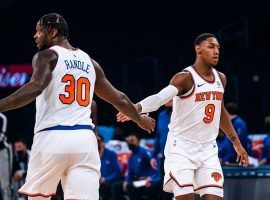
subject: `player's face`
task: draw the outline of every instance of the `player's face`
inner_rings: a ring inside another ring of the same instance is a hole
[[[211,66],[216,66],[219,60],[219,52],[220,46],[216,38],[212,37],[210,37],[203,41],[199,46],[199,51],[202,59]]]
[[[48,30],[44,28],[38,23],[37,22],[36,28],[36,32],[34,36],[35,41],[37,45],[36,45],[38,49],[39,50],[43,50],[49,48],[51,43]]]

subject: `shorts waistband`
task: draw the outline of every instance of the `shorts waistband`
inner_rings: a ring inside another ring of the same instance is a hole
[[[179,136],[174,136],[173,134],[169,133],[168,132],[168,137],[177,141],[181,141],[197,145],[206,145],[210,143],[216,142],[216,139],[211,140],[207,141],[197,141],[187,138]]]
[[[93,127],[89,125],[78,125],[70,126],[56,125],[58,126],[49,127],[41,130],[38,132],[53,130],[77,130],[82,129],[93,130]]]

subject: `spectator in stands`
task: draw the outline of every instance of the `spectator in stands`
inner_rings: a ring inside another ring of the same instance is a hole
[[[270,133],[270,116],[266,116],[264,122],[265,122],[264,124],[265,128],[264,126],[266,132]]]
[[[263,151],[262,155],[260,159],[259,165],[270,165],[270,116],[266,116],[264,119],[264,126],[265,130],[268,134],[266,138],[264,139],[263,143],[263,147],[262,151]]]
[[[12,147],[10,143],[9,143],[5,134],[6,133],[7,125],[7,118],[4,114],[0,113],[0,199],[5,200],[10,200],[12,199],[11,194],[11,180],[10,182],[11,171],[12,165],[11,167],[12,159]]]
[[[251,154],[251,142],[248,137],[248,131],[246,122],[242,119],[239,115],[238,105],[237,104],[233,102],[230,102],[225,105],[225,106],[228,112],[232,122],[232,124],[243,146],[249,155]],[[234,157],[236,160],[236,154],[234,150],[235,157]]]
[[[143,197],[146,199],[157,199],[158,192],[160,192],[160,188],[161,180],[160,173],[158,169],[153,169],[150,164],[151,155],[149,151],[139,145],[140,141],[138,134],[132,132],[127,138],[128,145],[132,153],[129,159],[128,166],[128,173],[124,182],[123,187],[124,191],[126,190],[128,194],[130,200],[139,200]],[[142,186],[137,185],[138,181],[142,181]]]
[[[100,187],[99,191],[101,199],[104,200],[108,200],[112,197],[111,196],[112,185],[116,182],[120,181],[122,179],[120,166],[118,161],[117,154],[113,151],[110,150],[106,148],[105,147],[102,136],[97,136],[98,144],[98,148],[101,159],[101,170]]]
[[[17,139],[14,143],[14,155],[12,171],[12,175],[13,183],[15,191],[17,192],[20,187],[24,184],[27,170],[29,158],[30,156],[30,152],[27,148],[27,146],[26,142],[22,139]],[[27,200],[27,196],[17,193],[16,193],[16,197],[21,200],[23,199]]]
[[[260,162],[259,160],[259,165],[269,165],[270,163],[270,116],[266,116],[264,120],[264,131],[266,131],[269,135],[264,139],[263,143],[262,154],[260,158],[259,157]]]
[[[163,178],[164,176],[164,162],[165,158],[164,154],[164,150],[166,142],[169,129],[168,128],[168,123],[169,125],[172,109],[172,100],[171,100],[164,105],[165,106],[164,110],[161,111],[158,116],[157,121],[156,135],[153,149],[152,158],[150,162],[153,169],[157,169],[157,167],[160,166],[160,173]],[[162,195],[162,199],[171,199],[173,194],[167,193],[163,191]],[[159,165],[158,164],[159,161]]]
[[[246,150],[248,152],[250,161],[250,164],[255,166],[258,165],[258,161],[256,158],[250,157],[251,153],[251,141],[248,137],[248,134],[246,122],[239,116],[238,107],[236,103],[230,102],[225,105],[226,108],[228,112],[232,122],[232,124],[243,146]],[[218,147],[219,151],[219,155],[220,161],[222,165],[229,165],[236,164],[236,162],[237,156],[231,143],[224,133],[220,130],[217,140]]]
[[[125,141],[125,137],[123,129],[120,127],[120,125],[119,125],[117,126],[116,126],[113,138],[113,140]]]
[[[238,108],[237,104],[233,102],[228,102],[225,106],[228,112],[232,122],[232,124],[234,128],[237,133],[240,140],[243,146],[247,151],[250,156],[251,153],[251,142],[248,138],[248,134],[246,122],[239,116]],[[231,143],[224,133],[220,130],[219,135],[217,139],[217,142],[219,151],[219,155],[220,161],[222,165],[229,165],[237,162],[236,161],[237,156]]]
[[[235,157],[234,149],[230,141],[226,135],[224,134],[222,130],[219,130],[219,134],[217,138],[218,151],[218,155],[220,160],[221,165],[230,165],[230,163],[234,163],[236,162]]]
[[[269,165],[270,163],[270,135],[269,135],[264,139],[263,152],[261,159],[260,157],[259,165]]]

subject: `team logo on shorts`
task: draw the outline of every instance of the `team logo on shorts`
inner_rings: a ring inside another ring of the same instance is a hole
[[[218,172],[213,172],[211,175],[212,178],[217,182],[222,179],[222,175]]]

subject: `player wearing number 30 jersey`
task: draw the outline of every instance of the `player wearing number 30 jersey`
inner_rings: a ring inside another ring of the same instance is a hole
[[[173,98],[173,105],[171,119],[169,126],[169,131],[164,152],[165,156],[165,160],[164,165],[165,173],[163,189],[168,192],[172,192],[177,200],[186,200],[194,199],[194,193],[198,193],[205,200],[219,200],[223,199],[223,186],[224,180],[221,167],[219,161],[216,139],[220,127],[225,132],[231,141],[238,155],[239,164],[243,166],[248,166],[248,157],[246,152],[242,146],[235,131],[232,126],[229,116],[223,104],[223,94],[226,83],[226,79],[225,75],[217,71],[214,67],[218,63],[219,53],[219,44],[215,36],[209,33],[205,33],[197,37],[195,41],[196,60],[194,64],[175,75],[171,80],[170,85],[165,88],[158,93],[146,98],[135,105],[136,109],[140,112],[145,113],[154,111]],[[129,119],[126,116],[118,112],[118,121],[125,121]]]
[[[36,106],[37,112],[36,116],[35,133],[36,133],[44,129],[58,125],[69,126],[90,124],[93,127],[92,121],[90,117],[91,111],[91,102],[93,95],[96,78],[95,70],[90,57],[86,53],[79,49],[70,50],[57,45],[50,48],[53,51],[58,55],[58,61],[52,73],[52,80],[45,90],[36,98]],[[72,112],[68,115],[66,114]]]
[[[155,126],[155,122],[152,118],[139,115],[135,108],[126,95],[114,88],[107,79],[102,69],[98,63],[92,59],[84,52],[71,46],[68,40],[68,26],[66,20],[60,15],[56,13],[49,13],[40,18],[36,26],[36,31],[34,38],[37,45],[38,51],[32,60],[33,74],[29,82],[17,91],[9,96],[0,100],[0,112],[1,112],[24,106],[36,99],[36,105],[37,111],[36,115],[35,134],[31,151],[26,180],[25,184],[20,188],[19,192],[26,195],[35,200],[50,199],[56,192],[57,185],[60,181],[64,192],[64,199],[93,200],[99,200],[100,157],[99,156],[96,136],[93,132],[94,125],[90,118],[93,93],[114,106],[118,110],[126,114],[139,126],[149,132],[153,131]]]

